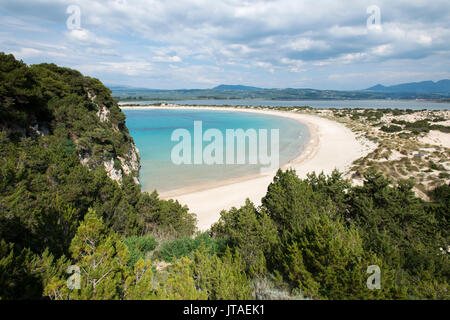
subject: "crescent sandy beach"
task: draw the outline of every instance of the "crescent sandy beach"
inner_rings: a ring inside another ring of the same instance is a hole
[[[262,110],[246,108],[214,107],[199,107],[168,105],[163,107],[151,106],[121,106],[122,109],[185,109],[218,110],[255,113],[291,118],[308,126],[310,138],[306,146],[298,156],[282,166],[284,170],[290,168],[295,169],[299,177],[304,178],[308,173],[312,172],[329,174],[335,169],[345,172],[352,162],[368,153],[368,147],[359,140],[353,132],[342,124],[314,115],[296,113],[287,111],[272,110]],[[202,231],[206,230],[220,218],[220,212],[235,207],[239,207],[245,204],[247,197],[257,206],[261,204],[261,200],[277,171],[270,171],[263,174],[252,175],[226,180],[168,191],[160,194],[162,199],[173,199],[188,206],[191,211],[196,213],[198,221],[198,229]]]

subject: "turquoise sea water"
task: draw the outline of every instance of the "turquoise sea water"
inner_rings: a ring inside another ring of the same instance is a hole
[[[126,116],[126,124],[140,152],[141,160],[140,182],[144,190],[149,191],[157,190],[161,192],[192,186],[260,173],[260,165],[245,164],[201,165],[187,164],[175,165],[171,159],[171,151],[178,142],[171,141],[171,136],[174,130],[182,128],[187,129],[191,134],[193,140],[194,121],[202,121],[203,132],[211,128],[221,130],[225,141],[225,129],[267,129],[269,133],[268,150],[270,155],[270,129],[279,129],[280,155],[280,165],[288,162],[299,154],[309,139],[309,134],[306,126],[294,120],[276,116],[240,112],[224,111],[194,110],[176,110],[163,109],[159,110],[123,110]],[[203,142],[203,148],[207,146],[210,142]],[[248,151],[248,142],[246,148]]]

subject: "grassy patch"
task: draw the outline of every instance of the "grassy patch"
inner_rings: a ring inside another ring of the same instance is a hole
[[[146,254],[151,251],[155,249],[158,244],[156,240],[153,236],[133,236],[125,239],[124,241],[130,253],[130,258],[128,264],[132,267],[140,258],[145,259]]]
[[[209,249],[211,254],[215,253],[219,253],[223,252],[226,246],[224,240],[215,240],[210,237],[207,233],[201,233],[194,238],[187,238],[177,239],[164,243],[161,247],[157,255],[161,259],[168,262],[172,262],[176,259],[183,257],[188,256],[202,245]]]

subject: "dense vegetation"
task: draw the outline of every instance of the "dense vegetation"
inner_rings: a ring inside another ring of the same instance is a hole
[[[364,186],[352,186],[336,171],[330,176],[312,174],[306,179],[299,179],[293,170],[277,172],[259,208],[248,201],[241,207],[222,212],[220,220],[207,232],[195,234],[195,216],[177,202],[159,200],[157,194],[142,193],[131,175],[124,175],[121,185],[109,178],[103,166],[82,165],[80,161],[80,137],[86,138],[93,154],[120,153],[120,148],[111,140],[94,139],[96,128],[102,128],[107,136],[112,129],[100,120],[96,113],[99,108],[118,109],[108,92],[97,80],[86,78],[74,71],[50,65],[27,66],[10,56],[0,55],[1,126],[0,145],[0,299],[313,299],[449,299],[448,282],[450,272],[449,255],[450,186],[444,185],[432,190],[430,203],[414,196],[410,180],[393,183],[377,172],[366,172]],[[370,290],[366,287],[367,269],[372,264],[381,268],[381,290]],[[118,126],[123,135],[130,141],[126,128]],[[124,119],[119,109],[117,113],[117,125]],[[79,112],[80,117],[62,116]],[[93,94],[103,102],[92,102]],[[49,131],[39,133],[45,125]]]
[[[0,54],[0,160],[0,238],[3,242],[0,267],[2,280],[0,296],[4,298],[13,297],[42,296],[15,284],[14,273],[7,273],[6,258],[16,259],[16,254],[31,257],[47,254],[56,259],[69,254],[70,245],[78,227],[88,211],[93,208],[107,227],[123,236],[140,236],[152,233],[166,237],[191,236],[195,230],[195,216],[177,202],[159,200],[157,193],[150,194],[142,193],[134,181],[134,172],[124,176],[121,185],[110,179],[101,163],[105,157],[125,157],[132,143],[124,122],[125,117],[111,97],[109,91],[98,80],[84,77],[76,71],[47,64],[28,67],[10,55]],[[96,112],[103,107],[107,108],[109,117],[108,122],[101,122]],[[85,154],[89,154],[89,161],[83,166],[80,161]],[[27,268],[22,262],[18,268]]]
[[[46,250],[38,256],[28,249],[18,250],[15,245],[1,241],[2,298],[35,298],[41,295],[54,299],[244,299],[254,298],[375,299],[448,299],[449,262],[448,258],[450,186],[442,186],[433,192],[433,203],[426,203],[414,196],[407,181],[393,187],[378,173],[367,174],[364,187],[352,187],[336,172],[330,177],[311,175],[305,180],[298,179],[294,171],[278,172],[259,209],[249,202],[241,208],[222,212],[220,221],[212,227],[211,237],[204,233],[195,239],[186,238],[168,242],[152,258],[148,255],[156,246],[154,239],[134,237],[124,239],[106,225],[98,214],[91,210],[86,214],[70,244],[68,255],[58,259]],[[366,289],[367,269],[368,265],[378,265],[382,272],[381,290]],[[81,269],[81,290],[69,290],[66,284],[68,265],[78,265]],[[159,255],[170,264],[165,270],[157,270],[150,261]],[[226,249],[217,242],[227,243]]]
[[[241,254],[250,274],[264,274],[268,272],[281,276],[291,287],[300,289],[306,297],[336,299],[349,298],[357,299],[376,298],[449,298],[448,283],[450,268],[447,249],[449,244],[449,190],[446,185],[436,191],[435,203],[426,203],[415,197],[411,191],[412,185],[404,181],[393,187],[382,175],[373,172],[366,175],[363,187],[352,187],[335,171],[331,177],[311,175],[305,180],[298,179],[294,171],[279,172],[271,184],[260,208],[256,208],[250,203],[240,209],[223,213],[220,221],[213,228],[213,234],[230,240],[234,249]],[[383,281],[381,290],[370,291],[365,288],[366,270],[369,265],[377,265],[381,268]]]

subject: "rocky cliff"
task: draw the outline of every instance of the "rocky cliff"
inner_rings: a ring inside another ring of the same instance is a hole
[[[82,164],[93,170],[99,167],[104,167],[109,177],[121,184],[124,175],[131,176],[138,185],[140,162],[139,153],[125,124],[125,116],[121,111],[116,102],[111,96],[111,92],[99,80],[84,76],[77,71],[59,67],[53,64],[44,64],[28,66],[21,61],[17,61],[13,56],[0,53],[0,129],[16,139],[23,139],[27,137],[43,135],[54,135],[77,154]]]

